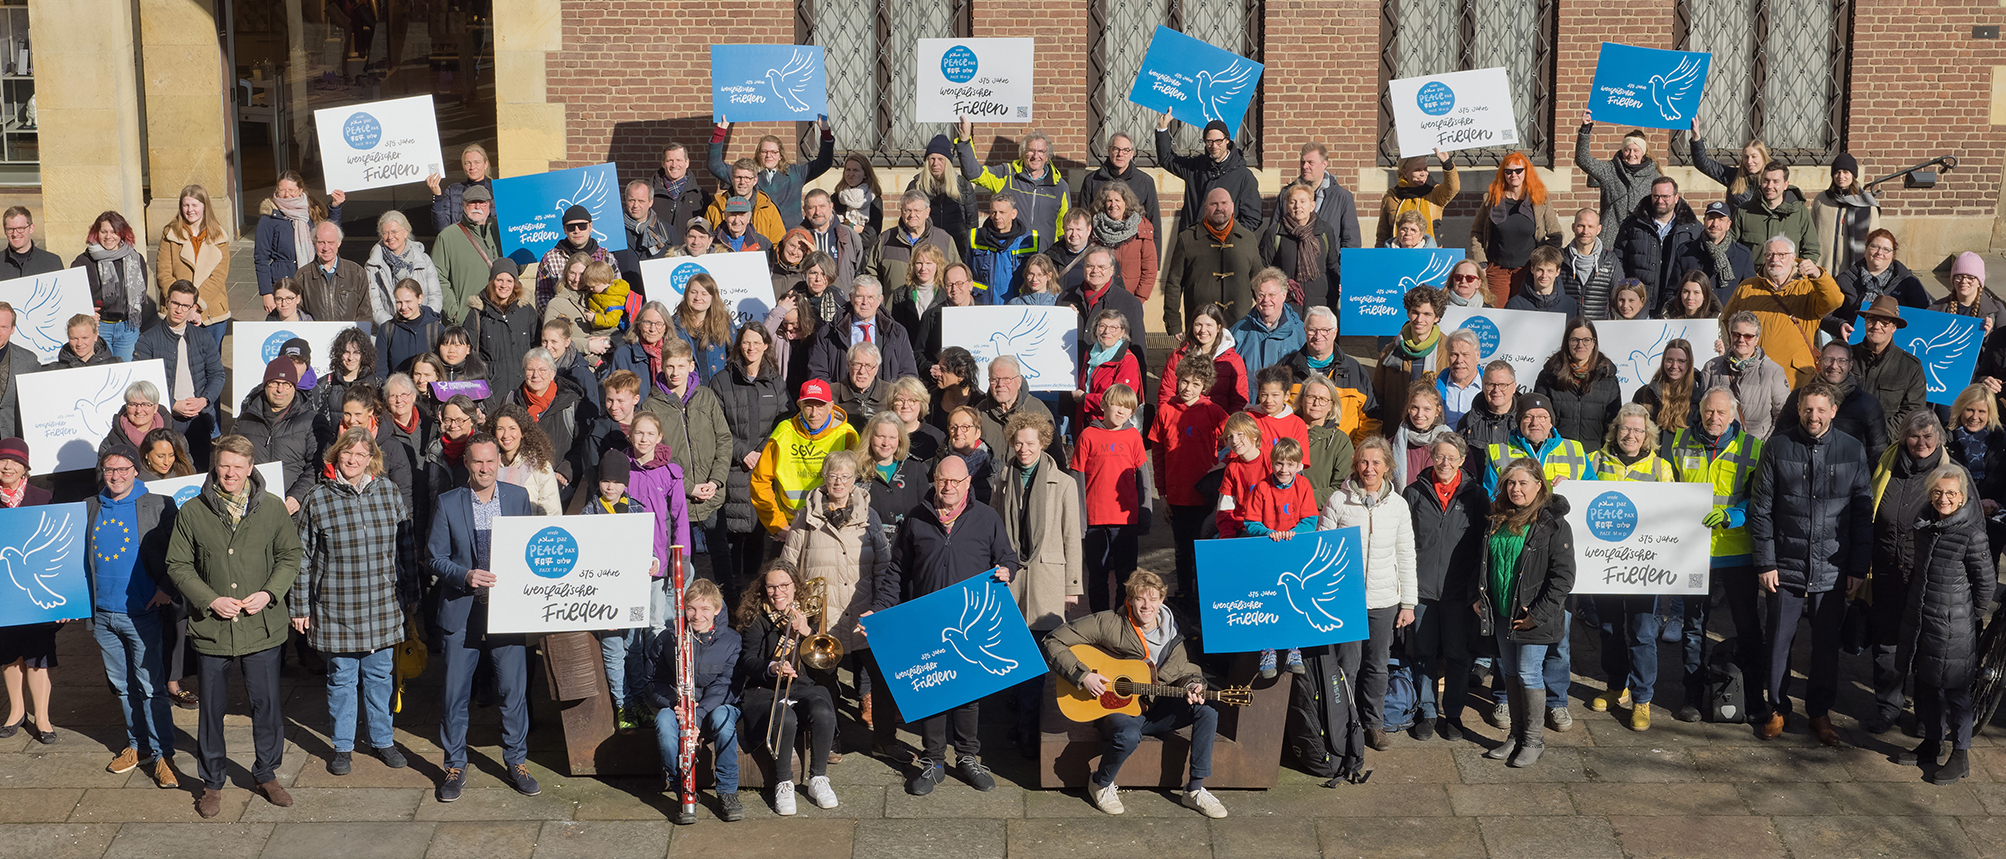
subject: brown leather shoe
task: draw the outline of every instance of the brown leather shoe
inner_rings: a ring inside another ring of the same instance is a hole
[[[1758,736],[1764,740],[1772,740],[1783,734],[1786,718],[1782,712],[1775,712],[1759,726]]]
[[[158,787],[162,789],[172,789],[178,787],[178,779],[169,758],[163,756],[156,759],[153,765],[152,773]]]
[[[1827,715],[1814,717],[1809,720],[1810,727],[1820,743],[1828,747],[1841,747],[1841,740],[1833,726],[1830,717]]]
[[[220,790],[216,789],[205,788],[197,799],[196,808],[198,815],[204,819],[210,819],[216,817],[220,812]]]
[[[1369,728],[1365,730],[1367,746],[1377,751],[1386,751],[1392,747],[1392,742],[1387,732],[1381,728]]]
[[[255,789],[273,805],[279,807],[290,807],[293,803],[292,796],[280,785],[275,780],[258,784]]]

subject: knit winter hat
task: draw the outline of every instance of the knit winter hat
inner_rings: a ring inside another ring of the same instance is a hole
[[[498,274],[506,273],[512,276],[520,277],[521,266],[506,256],[498,257],[491,263],[489,277],[490,281]]]
[[[1516,414],[1521,422],[1528,412],[1535,410],[1545,410],[1551,419],[1555,413],[1551,402],[1546,396],[1532,392],[1525,392],[1517,395]]]
[[[1960,275],[1971,275],[1977,278],[1981,287],[1985,285],[1986,269],[1983,259],[1976,253],[1967,251],[1959,254],[1954,260],[1951,270],[1952,277]]]
[[[1231,140],[1232,135],[1227,125],[1223,121],[1214,119],[1208,122],[1204,127],[1205,132],[1216,130]]]
[[[925,150],[925,155],[939,154],[953,161],[954,156],[950,139],[945,134],[937,134],[928,143]]]
[[[1836,173],[1842,170],[1853,173],[1857,179],[1859,172],[1859,166],[1856,158],[1849,153],[1842,152],[1834,158],[1831,168],[1832,172]]]
[[[609,451],[601,461],[597,478],[602,482],[613,482],[625,485],[630,482],[631,470],[631,462],[625,453],[620,451]]]
[[[567,225],[581,222],[589,223],[593,220],[590,211],[581,205],[574,204],[566,209],[563,215],[562,224]]]
[[[299,378],[298,371],[290,357],[282,355],[268,363],[263,375],[262,383],[268,383],[272,381],[284,381],[295,386],[299,385]]]
[[[0,460],[12,460],[18,462],[25,468],[30,467],[29,456],[29,449],[25,441],[17,436],[4,439],[0,439]]]

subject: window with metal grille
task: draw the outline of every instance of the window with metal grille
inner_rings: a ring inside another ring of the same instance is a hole
[[[915,86],[915,41],[922,38],[963,38],[971,36],[970,0],[797,0],[797,42],[825,47],[831,128],[841,149],[871,152],[873,161],[883,166],[914,166],[922,162],[926,143],[937,133],[953,133],[946,125],[914,122]]]
[[[1126,99],[1157,27],[1165,26],[1260,63],[1262,48],[1263,0],[1093,0],[1090,13],[1094,41],[1089,62],[1094,85],[1090,106],[1094,131],[1088,146],[1094,159],[1104,158],[1107,138],[1117,132],[1130,134],[1137,142],[1137,161],[1150,165],[1156,164],[1153,135],[1158,115]],[[1250,166],[1258,166],[1262,93],[1257,93],[1240,126],[1238,143]],[[1178,153],[1196,152],[1202,149],[1202,122],[1195,125],[1180,117],[1173,125],[1173,136]]]
[[[1507,70],[1514,113],[1522,146],[1517,148],[1537,165],[1551,165],[1556,20],[1554,0],[1382,0],[1379,163],[1390,167],[1399,161],[1399,150],[1385,84],[1390,80],[1467,70],[1502,67]],[[1511,148],[1465,150],[1454,154],[1457,161],[1468,164],[1496,164]]]
[[[1848,0],[1679,0],[1676,26],[1681,35],[1680,50],[1712,52],[1706,91],[1695,120],[1716,158],[1738,161],[1740,149],[1749,139],[1762,139],[1774,157],[1788,164],[1822,164],[1841,149],[1850,35]],[[1687,134],[1679,133],[1674,149],[1681,163],[1688,157]]]

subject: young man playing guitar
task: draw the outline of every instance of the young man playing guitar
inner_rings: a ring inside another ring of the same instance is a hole
[[[1189,725],[1191,729],[1190,773],[1181,797],[1183,803],[1212,818],[1227,817],[1227,810],[1202,784],[1209,773],[1218,713],[1207,700],[1205,681],[1199,669],[1190,660],[1173,615],[1164,604],[1167,589],[1160,575],[1137,569],[1125,582],[1126,601],[1122,607],[1085,616],[1051,632],[1041,644],[1052,669],[1062,678],[1098,698],[1116,685],[1112,679],[1090,669],[1072,649],[1078,644],[1095,648],[1109,657],[1147,661],[1155,676],[1153,682],[1185,689],[1184,696],[1158,696],[1141,715],[1108,714],[1106,718],[1113,738],[1089,784],[1089,798],[1098,809],[1111,815],[1124,813],[1115,782],[1124,760],[1138,748],[1142,735],[1162,736]]]

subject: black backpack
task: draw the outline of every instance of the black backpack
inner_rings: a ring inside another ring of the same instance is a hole
[[[1353,678],[1344,669],[1332,645],[1304,651],[1306,673],[1292,684],[1289,715],[1285,732],[1287,754],[1295,758],[1303,771],[1316,777],[1328,779],[1322,786],[1336,787],[1344,783],[1363,783],[1371,774],[1363,769],[1364,731],[1354,692]]]
[[[1710,657],[1706,673],[1705,717],[1710,722],[1738,724],[1747,722],[1744,687],[1745,679],[1741,668],[1736,662],[1738,639],[1730,638],[1715,646]]]

